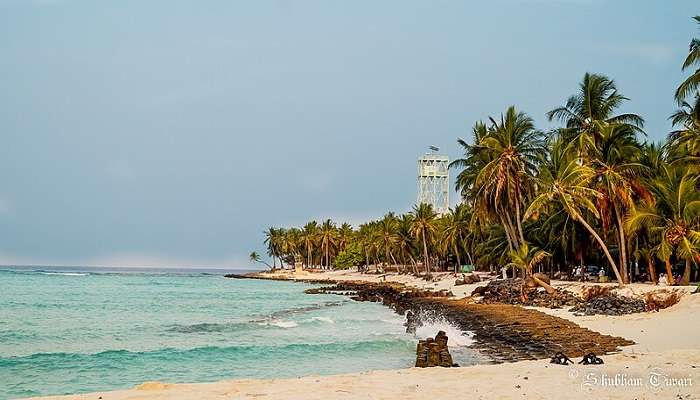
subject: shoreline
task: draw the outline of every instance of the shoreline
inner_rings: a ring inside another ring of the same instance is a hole
[[[578,333],[587,331],[599,337],[614,336],[634,340],[634,345],[621,347],[619,352],[602,356],[605,365],[586,367],[578,364],[562,366],[552,364],[541,356],[553,350],[547,347],[536,358],[529,355],[502,360],[511,362],[455,368],[411,368],[325,376],[309,376],[292,379],[257,379],[227,380],[209,383],[175,384],[147,382],[132,389],[61,396],[38,397],[42,399],[100,399],[109,400],[146,399],[255,398],[260,397],[268,399],[345,398],[363,397],[384,399],[425,398],[446,398],[460,392],[476,393],[479,398],[549,398],[560,395],[576,399],[597,395],[620,399],[634,397],[655,398],[697,398],[695,386],[700,385],[700,350],[693,339],[700,326],[695,316],[700,310],[700,296],[685,295],[675,306],[653,313],[630,314],[617,317],[597,315],[580,317],[563,309],[546,309],[539,307],[504,306],[518,310],[526,316],[515,324],[522,331],[523,322],[536,315],[568,322]],[[426,303],[432,307],[438,303],[454,308],[458,302],[462,313],[465,307],[485,311],[487,305],[469,305],[465,295],[486,282],[455,287],[453,278],[448,277],[437,282],[428,282],[415,277],[389,274],[384,276],[334,271],[297,274],[285,273],[258,273],[241,277],[248,279],[282,280],[329,284],[342,284],[346,289],[355,284],[356,289],[365,287],[385,288],[395,286],[413,291],[452,292],[456,300],[443,297],[409,296],[416,304]],[[675,380],[672,386],[655,386],[648,382],[660,373]],[[544,328],[541,336],[549,338],[563,328],[557,321],[549,332]],[[508,338],[513,332],[501,320],[502,338]],[[517,336],[512,344],[529,344],[530,336]],[[385,302],[389,306],[407,307],[405,300]],[[628,381],[615,384],[614,378],[628,377]],[[489,318],[498,313],[494,308],[488,310]],[[564,333],[558,340],[576,336]],[[649,289],[633,287],[624,289],[630,291]],[[558,282],[554,286],[578,285]],[[575,361],[579,361],[577,355],[567,353]],[[505,312],[505,318],[512,318],[511,313]],[[538,319],[530,328],[540,325]],[[645,385],[634,385],[640,381]]]

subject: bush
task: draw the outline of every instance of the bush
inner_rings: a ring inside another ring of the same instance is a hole
[[[334,269],[343,270],[349,269],[359,265],[363,262],[364,258],[359,248],[356,245],[352,244],[347,247],[347,248],[340,252],[334,260],[333,265]]]

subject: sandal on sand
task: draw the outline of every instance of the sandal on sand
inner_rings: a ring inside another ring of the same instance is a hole
[[[578,364],[589,365],[593,364],[597,365],[600,364],[604,364],[603,360],[595,355],[595,354],[591,352],[584,356],[582,360]]]
[[[561,365],[566,365],[569,363],[573,364],[573,361],[569,359],[566,355],[561,352],[558,352],[551,358],[550,363]]]

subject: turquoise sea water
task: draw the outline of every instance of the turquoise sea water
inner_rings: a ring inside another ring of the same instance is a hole
[[[100,273],[88,272],[14,271],[0,269],[0,399],[128,388],[148,380],[175,382],[196,382],[247,377],[259,378],[288,377],[410,367],[415,359],[415,337],[405,333],[404,318],[379,304],[353,301],[340,295],[304,295],[303,290],[312,286],[300,283],[227,279],[221,276],[196,273]]]

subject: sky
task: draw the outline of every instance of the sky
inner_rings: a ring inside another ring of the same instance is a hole
[[[674,109],[673,92],[684,76],[680,68],[691,38],[700,34],[691,16],[700,14],[697,1],[587,0],[397,1],[174,1],[0,0],[0,264],[250,268],[247,256],[253,249],[263,253],[263,231],[270,226],[290,226],[327,218],[357,224],[391,210],[405,213],[416,201],[416,159],[433,144],[452,158],[460,156],[457,137],[468,138],[474,121],[500,115],[510,104],[532,115],[540,129],[552,128],[544,115],[574,93],[585,72],[604,73],[615,80],[621,92],[631,99],[621,110],[643,115],[649,140],[660,140],[671,130],[668,117]]]

